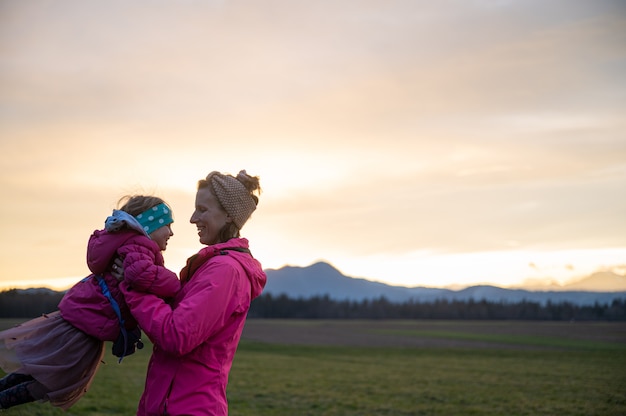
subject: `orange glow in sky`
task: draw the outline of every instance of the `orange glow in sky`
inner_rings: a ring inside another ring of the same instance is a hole
[[[600,271],[612,271],[623,277],[626,266],[626,85],[624,81],[626,5],[622,2],[569,0],[546,1],[316,1],[312,2],[270,1],[91,2],[70,0],[0,3],[0,288],[42,286],[65,288],[88,273],[84,255],[89,234],[102,226],[119,198],[128,193],[149,193],[163,197],[174,208],[174,234],[165,253],[166,264],[177,272],[200,247],[194,226],[190,222],[196,182],[214,169],[235,174],[241,169],[261,177],[262,193],[258,210],[241,232],[266,269],[328,261],[346,275],[407,286],[463,286],[480,283],[514,287],[528,281],[564,283]]]

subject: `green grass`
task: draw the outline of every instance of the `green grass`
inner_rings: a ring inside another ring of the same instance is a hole
[[[244,342],[232,372],[229,396],[233,415],[503,415],[621,415],[626,413],[626,358],[623,353],[600,351],[511,351],[479,349],[418,349],[279,346]]]
[[[486,334],[462,332],[458,331],[433,330],[429,331],[419,330],[377,330],[372,332],[381,334],[400,335],[428,338],[435,338],[483,342],[490,343],[511,345],[533,347],[546,347],[572,349],[592,350],[596,351],[601,350],[610,350],[626,352],[626,345],[612,342],[604,342],[588,340],[567,339],[553,336],[516,335],[512,334]]]
[[[482,415],[626,415],[626,350],[622,344],[543,337],[483,334],[474,336],[475,340],[551,347],[547,349],[350,347],[340,346],[300,346],[242,341],[231,372],[228,394],[231,416],[292,416],[321,415],[327,416]],[[10,416],[87,415],[133,415],[142,390],[150,346],[127,358],[119,365],[107,347],[106,364],[101,367],[89,392],[66,413],[45,403],[35,403],[6,410],[2,415]],[[469,335],[443,329],[433,334],[411,334],[417,336],[463,338]]]

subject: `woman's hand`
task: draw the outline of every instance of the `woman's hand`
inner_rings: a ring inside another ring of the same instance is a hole
[[[116,257],[111,268],[111,273],[118,281],[122,281],[124,278],[124,274],[123,261],[120,257]]]

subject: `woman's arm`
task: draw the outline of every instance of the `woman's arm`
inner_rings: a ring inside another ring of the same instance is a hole
[[[183,298],[176,304],[174,309],[168,304],[154,295],[137,292],[130,287],[127,282],[123,282],[120,286],[130,310],[142,329],[157,346],[168,352],[179,356],[187,354],[221,329],[233,314],[246,311],[242,306],[240,285],[243,280],[247,281],[245,274],[234,265],[227,262],[211,261],[197,271],[184,288]]]

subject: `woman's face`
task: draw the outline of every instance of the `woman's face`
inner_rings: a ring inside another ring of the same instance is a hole
[[[156,242],[159,247],[161,251],[166,251],[167,243],[170,237],[174,235],[171,229],[171,225],[167,225],[161,227],[154,231],[149,235],[152,240]]]
[[[225,211],[221,207],[219,203],[215,197],[207,187],[198,189],[195,202],[195,210],[190,219],[190,222],[196,225],[198,232],[199,240],[202,244],[209,245],[215,244],[219,242],[219,232],[226,224],[232,221]]]

